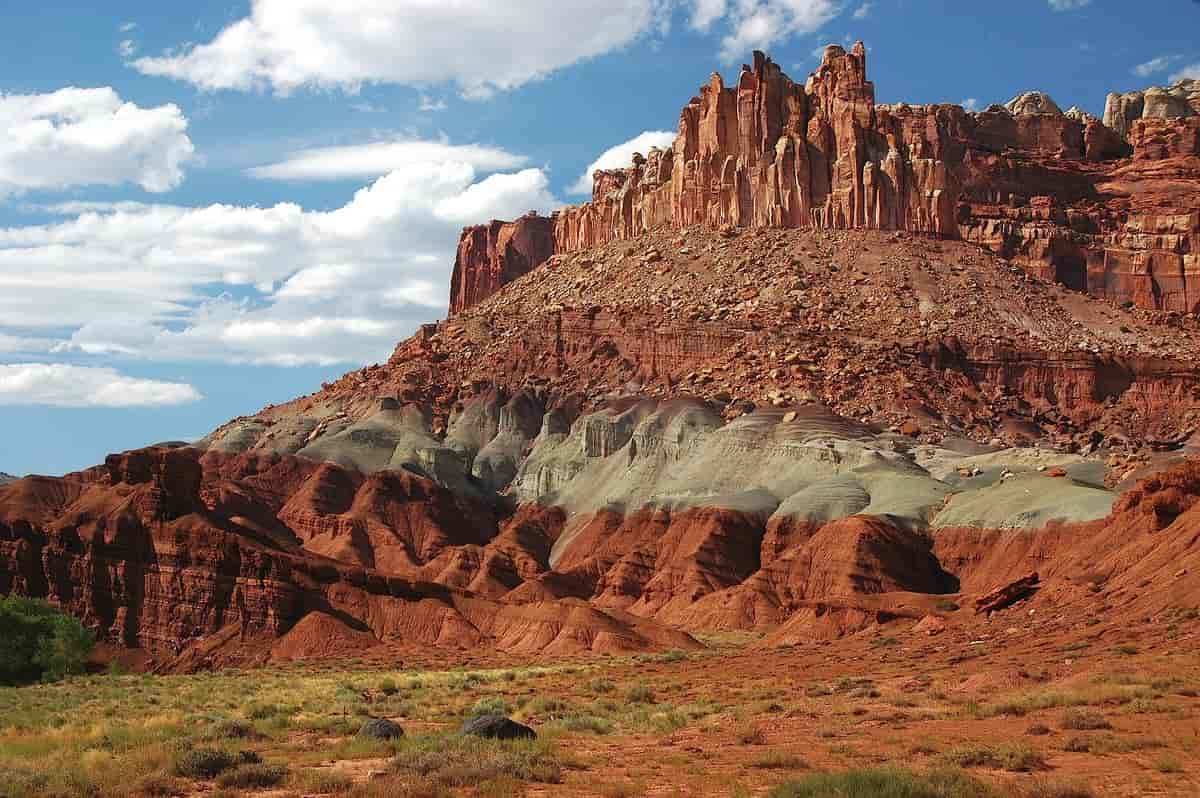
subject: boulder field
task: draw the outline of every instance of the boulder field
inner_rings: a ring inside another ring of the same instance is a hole
[[[1200,466],[1192,457],[1200,440],[1200,334],[1193,281],[1200,223],[1200,153],[1192,144],[1196,115],[1129,100],[1120,131],[1034,91],[975,114],[953,106],[876,106],[863,48],[832,47],[804,86],[759,55],[730,89],[716,76],[685,108],[673,150],[636,157],[631,169],[597,172],[593,202],[544,218],[533,215],[465,230],[450,288],[452,316],[399,343],[388,362],[353,371],[307,396],[229,421],[193,445],[169,444],[110,456],[102,466],[61,477],[29,477],[0,486],[0,592],[48,597],[82,618],[108,641],[141,650],[163,671],[357,655],[404,646],[493,649],[527,656],[699,648],[703,632],[754,632],[761,647],[840,637],[907,618],[936,635],[965,607],[1066,606],[1103,588],[1109,621],[1196,608],[1200,598]]]

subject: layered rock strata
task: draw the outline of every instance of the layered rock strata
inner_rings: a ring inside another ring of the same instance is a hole
[[[1200,303],[1196,278],[1200,248],[1200,179],[1194,85],[1186,82],[1106,113],[1105,122],[1075,109],[1065,115],[1048,95],[1031,91],[975,114],[953,105],[877,105],[866,72],[866,51],[859,43],[850,51],[830,45],[819,68],[800,86],[759,52],[730,87],[716,73],[682,111],[674,147],[636,155],[630,168],[595,173],[592,202],[558,211],[549,220],[529,216],[506,227],[543,233],[547,224],[553,228],[553,253],[573,253],[659,229],[759,227],[898,230],[968,240],[988,247],[1040,276],[1095,295],[1150,308],[1193,312]],[[482,231],[506,226],[495,222],[490,227],[468,229],[459,252],[452,315],[528,269],[528,256],[514,253],[511,266],[481,243]]]

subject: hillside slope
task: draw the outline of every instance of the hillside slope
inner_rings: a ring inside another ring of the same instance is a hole
[[[687,108],[673,160],[660,153],[624,172],[598,173],[594,203],[547,219],[466,229],[455,273],[455,315],[401,342],[388,362],[352,372],[311,395],[230,421],[193,446],[113,454],[103,466],[59,479],[29,478],[0,488],[0,591],[52,597],[114,640],[147,650],[166,669],[326,655],[379,646],[492,646],[509,652],[558,654],[699,646],[689,632],[755,630],[770,645],[845,634],[998,594],[1061,607],[1102,591],[1109,601],[1104,623],[1196,607],[1200,592],[1193,512],[1200,485],[1192,460],[1200,416],[1200,324],[1191,311],[1200,160],[1178,142],[1194,119],[1133,120],[1129,145],[1096,121],[1055,114],[875,107],[862,51],[833,48],[804,87],[762,58],[746,70],[735,92],[715,81]],[[804,151],[808,172],[795,194],[781,189],[778,158]],[[1084,176],[1090,187],[1069,210],[1038,190]],[[1153,148],[1137,137],[1155,126],[1181,134]],[[1086,262],[1084,283],[1069,277],[1078,257]],[[1013,108],[1049,107],[1028,97]]]

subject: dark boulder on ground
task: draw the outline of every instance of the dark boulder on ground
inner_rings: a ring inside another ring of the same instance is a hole
[[[385,740],[398,738],[404,736],[404,732],[401,726],[391,720],[383,719],[372,719],[365,722],[359,731],[359,736]]]
[[[463,724],[460,730],[461,734],[491,739],[507,740],[518,739],[533,739],[537,736],[535,731],[531,728],[500,715],[484,715],[470,719]]]

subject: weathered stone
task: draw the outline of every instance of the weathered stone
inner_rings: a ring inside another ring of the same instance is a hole
[[[460,727],[460,733],[467,736],[475,736],[490,739],[506,740],[527,739],[533,739],[537,736],[535,731],[528,726],[521,724],[501,715],[483,715],[468,720]]]
[[[367,720],[358,731],[359,736],[375,739],[387,740],[394,739],[404,736],[403,728],[398,724],[388,719],[380,718]]]
[[[554,252],[552,225],[549,219],[530,213],[513,222],[494,221],[464,229],[459,245],[451,282],[450,297],[450,315],[456,314],[493,294],[506,284],[520,277],[547,260]]]
[[[1002,609],[1029,595],[1039,588],[1039,576],[1036,572],[1001,586],[977,598],[975,604],[976,613],[988,613]]]
[[[1029,91],[1018,95],[1005,104],[1005,108],[1014,115],[1044,114],[1058,116],[1064,115],[1062,111],[1049,95],[1039,91]]]

